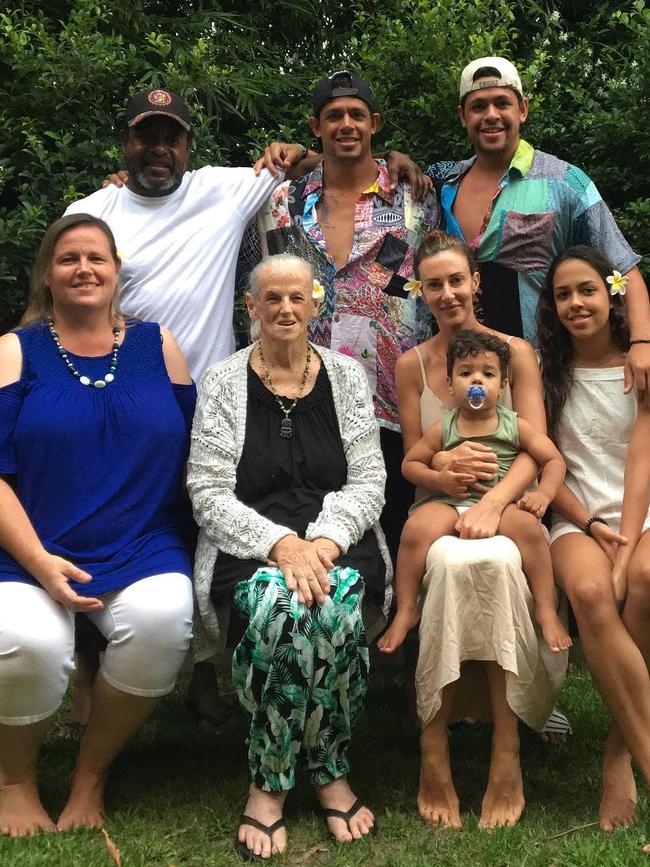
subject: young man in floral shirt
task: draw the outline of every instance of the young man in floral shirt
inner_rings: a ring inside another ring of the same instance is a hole
[[[431,321],[423,301],[409,291],[414,251],[424,229],[438,225],[436,197],[430,193],[423,202],[415,202],[408,183],[391,184],[384,160],[372,157],[371,143],[380,121],[371,88],[363,80],[346,70],[322,79],[313,90],[310,128],[321,143],[323,158],[313,171],[296,180],[286,181],[273,192],[268,204],[257,217],[264,254],[289,251],[310,261],[325,293],[319,314],[312,322],[310,337],[315,344],[329,347],[356,358],[364,367],[373,393],[376,416],[381,427],[381,441],[388,472],[385,509],[381,521],[394,559],[406,513],[413,499],[412,489],[401,477],[402,450],[394,375],[395,364],[401,353],[428,337]]]

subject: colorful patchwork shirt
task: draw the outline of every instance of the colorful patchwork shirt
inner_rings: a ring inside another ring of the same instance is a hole
[[[553,156],[537,150],[522,139],[508,168],[502,177],[478,236],[469,244],[478,257],[481,274],[481,317],[489,326],[506,333],[520,335],[534,343],[536,336],[536,307],[545,274],[554,257],[573,244],[587,244],[601,249],[619,272],[625,273],[637,264],[640,258],[629,246],[593,182],[581,169]],[[438,192],[446,232],[464,237],[452,210],[461,180],[474,163],[474,157],[464,161],[435,163],[426,169]]]
[[[285,182],[274,191],[266,207],[258,215],[258,226],[264,255],[289,252],[311,261],[316,277],[325,288],[325,297],[318,316],[311,322],[310,337],[315,344],[331,348],[357,359],[365,369],[373,395],[377,417],[381,425],[393,430],[399,430],[394,368],[400,354],[430,336],[430,315],[421,298],[412,297],[404,285],[412,278],[413,255],[423,229],[437,225],[439,217],[435,196],[431,194],[421,205],[412,200],[409,186],[401,182],[392,192],[385,163],[378,159],[378,179],[362,193],[355,206],[353,243],[347,264],[339,271],[331,256],[315,210],[324,190],[322,164],[309,174],[297,180]]]

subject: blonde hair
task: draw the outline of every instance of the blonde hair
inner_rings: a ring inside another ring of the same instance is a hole
[[[28,304],[20,322],[21,327],[45,320],[53,315],[53,301],[50,289],[47,283],[47,275],[51,267],[55,247],[60,237],[68,231],[79,226],[89,226],[99,229],[106,237],[113,260],[119,265],[120,261],[112,231],[106,222],[89,214],[79,213],[62,217],[50,225],[43,237],[32,268]],[[119,291],[116,283],[110,311],[112,320],[124,319],[119,307]]]

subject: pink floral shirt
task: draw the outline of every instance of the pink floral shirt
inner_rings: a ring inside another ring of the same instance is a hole
[[[401,353],[427,338],[430,333],[430,316],[422,300],[411,298],[403,285],[413,277],[413,256],[423,230],[438,225],[438,209],[435,195],[431,194],[422,204],[412,200],[409,186],[401,182],[391,191],[385,163],[378,159],[378,180],[361,194],[355,206],[353,243],[347,264],[339,271],[329,252],[318,218],[316,208],[323,191],[323,164],[299,180],[283,182],[273,193],[266,207],[258,214],[258,225],[264,254],[291,252],[311,262],[316,276],[325,288],[325,299],[319,314],[312,323],[310,336],[314,343],[337,350],[358,360],[364,368],[373,394],[376,416],[382,426],[399,431],[399,423],[394,375],[395,364]]]

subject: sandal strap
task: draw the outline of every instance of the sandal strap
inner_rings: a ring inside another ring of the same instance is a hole
[[[323,815],[328,818],[338,818],[348,823],[353,816],[364,806],[362,802],[358,797],[348,811],[344,811],[332,808],[322,808]]]
[[[266,825],[253,817],[243,814],[240,821],[240,825],[249,825],[261,831],[271,838],[273,833],[285,825],[284,817],[282,817],[270,825]]]

